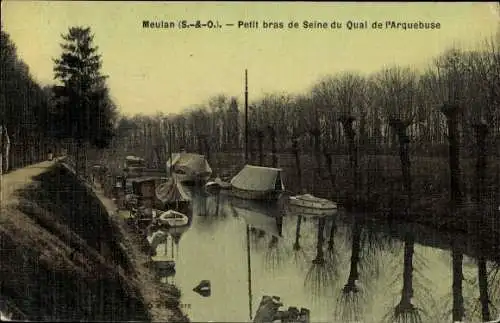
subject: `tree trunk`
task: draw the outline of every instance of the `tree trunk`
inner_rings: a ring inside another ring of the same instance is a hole
[[[405,307],[411,307],[411,300],[413,296],[413,265],[414,243],[414,237],[412,233],[407,233],[405,237],[404,258],[403,284],[403,286],[400,304]]]
[[[463,254],[460,250],[458,246],[456,241],[453,241],[454,246],[452,248],[452,263],[453,281],[452,285],[453,297],[453,303],[452,314],[454,322],[459,322],[463,321],[465,309],[464,311],[463,285],[462,283],[463,279],[463,271],[462,267],[463,261]]]
[[[476,222],[479,221],[484,224],[485,216],[484,200],[485,194],[485,174],[487,165],[486,156],[486,139],[488,132],[488,127],[484,124],[475,125],[477,144],[477,152],[476,175],[476,194],[475,198],[476,200],[477,218]],[[482,253],[484,241],[483,243],[481,239],[479,250],[480,255],[478,258],[478,276],[481,310],[483,321],[490,321],[491,319],[489,309],[489,303],[488,286],[486,260]],[[476,223],[474,230],[477,237],[480,237],[480,224]]]
[[[209,164],[211,164],[211,151],[209,142],[207,138],[208,137],[203,137],[203,139],[205,150],[205,155]]]
[[[278,166],[277,148],[276,145],[276,134],[273,128],[271,128],[270,135],[271,144],[272,158],[272,167],[277,168]]]
[[[490,321],[491,317],[489,309],[489,305],[490,301],[488,291],[488,283],[487,270],[487,266],[485,258],[481,256],[478,260],[478,273],[479,285],[480,297],[481,309],[482,317],[483,321]]]
[[[303,193],[302,180],[302,175],[300,157],[300,152],[298,146],[298,139],[293,137],[292,142],[292,147],[293,153],[295,157],[296,170],[297,174],[298,186],[299,194]]]
[[[460,179],[459,141],[458,124],[458,116],[459,108],[455,105],[445,104],[442,108],[442,113],[446,116],[448,129],[449,153],[450,183],[450,200],[453,210],[455,210],[456,206],[463,201]]]
[[[331,251],[333,250],[334,245],[334,241],[335,233],[337,228],[336,224],[335,219],[332,219],[332,223],[330,231],[329,239],[328,244],[328,250]]]
[[[314,157],[316,165],[315,174],[317,179],[320,179],[321,175],[321,141],[320,137],[321,133],[319,129],[315,129],[311,132],[314,140],[313,148],[314,150]]]
[[[262,131],[258,131],[257,133],[257,137],[259,154],[259,166],[264,166],[264,156],[263,145],[264,135]]]
[[[198,135],[197,141],[198,147],[198,154],[203,155],[203,139],[202,135]]]
[[[456,214],[457,205],[462,201],[462,197],[460,181],[459,147],[458,132],[458,115],[459,109],[457,105],[449,104],[445,104],[441,109],[447,120],[449,148],[450,187],[450,210],[452,214]],[[453,298],[453,307],[452,309],[453,321],[461,321],[464,317],[464,305],[462,281],[463,279],[463,255],[457,240],[452,240],[452,270],[453,280],[452,284]]]
[[[317,251],[315,259],[313,261],[314,264],[324,264],[325,261],[324,256],[323,248],[324,242],[324,231],[326,222],[326,218],[322,217],[318,219],[318,223],[317,245],[316,247]]]
[[[353,190],[352,195],[354,197],[348,207],[350,209],[359,202],[359,180],[358,157],[357,146],[355,140],[355,132],[353,128],[353,123],[355,118],[350,116],[346,116],[339,119],[340,123],[341,122],[348,141],[350,166],[352,175],[353,186]]]
[[[250,164],[254,164],[255,160],[255,153],[254,144],[254,140],[252,140],[252,137],[254,137],[249,134],[252,132],[249,132],[248,145],[249,163]]]
[[[295,242],[293,246],[293,249],[296,250],[300,250],[300,233],[302,220],[302,216],[300,214],[297,218],[296,231],[295,238]]]
[[[400,119],[390,119],[390,124],[397,136],[399,140],[399,152],[402,171],[403,181],[405,192],[407,196],[406,215],[408,216],[410,212],[411,208],[412,196],[412,192],[411,171],[410,173],[411,168],[409,152],[409,143],[410,141],[408,135],[406,134],[407,128],[409,124],[401,121]]]
[[[354,214],[354,220],[352,232],[352,250],[350,262],[350,269],[347,283],[346,284],[343,289],[344,293],[357,292],[357,288],[356,283],[359,277],[358,267],[360,259],[361,247],[361,228],[358,217]]]
[[[324,151],[323,151],[326,163],[327,169],[328,170],[331,183],[331,189],[333,192],[333,190],[335,186],[335,175],[333,171],[332,162],[332,155],[329,153],[325,146]],[[330,195],[333,197],[333,194]]]

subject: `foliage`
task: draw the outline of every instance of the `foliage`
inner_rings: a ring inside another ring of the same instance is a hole
[[[11,142],[11,166],[16,168],[45,158],[44,146],[50,141],[50,129],[46,126],[51,122],[50,99],[49,93],[36,82],[31,75],[28,66],[18,57],[16,46],[2,27],[0,41],[0,68],[2,72],[0,79],[0,123],[6,126]]]
[[[368,153],[396,153],[397,141],[389,123],[391,119],[398,118],[409,124],[408,135],[411,141],[412,154],[447,156],[446,119],[438,110],[442,104],[453,101],[461,106],[462,112],[459,119],[462,133],[461,142],[464,154],[473,153],[474,141],[472,134],[473,124],[481,119],[487,120],[490,131],[488,147],[490,155],[498,154],[496,143],[500,135],[500,112],[497,108],[500,102],[500,51],[498,41],[493,40],[476,50],[467,51],[451,49],[432,61],[425,70],[416,70],[410,67],[391,66],[371,75],[363,75],[354,71],[349,71],[319,79],[309,90],[302,93],[269,93],[249,103],[249,130],[265,133],[264,150],[271,151],[271,133],[275,133],[277,150],[283,152],[290,150],[292,136],[300,137],[300,150],[312,151],[314,145],[312,135],[316,130],[320,130],[320,141],[329,151],[340,154],[346,151],[346,139],[338,119],[347,115],[355,117],[356,139],[361,151]],[[213,152],[242,151],[244,142],[244,117],[241,106],[235,106],[234,100],[223,94],[218,94],[195,107],[168,119],[176,129],[176,144],[190,150],[196,150],[198,146],[196,138],[200,135],[210,139]],[[137,136],[132,149],[144,146],[144,142],[149,139]],[[256,142],[257,138],[250,138]]]
[[[57,112],[60,125],[59,137],[74,139],[78,144],[89,143],[99,148],[107,147],[110,143],[114,133],[114,123],[116,116],[116,107],[111,99],[105,82],[107,77],[101,74],[102,61],[101,56],[97,53],[98,47],[93,45],[94,36],[89,27],[71,27],[66,35],[62,35],[64,42],[61,46],[63,52],[59,58],[54,60],[54,78],[62,84],[54,86],[54,100],[57,107]]]

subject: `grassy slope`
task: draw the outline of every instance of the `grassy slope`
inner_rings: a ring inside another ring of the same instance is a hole
[[[2,209],[0,233],[0,267],[0,296],[9,303],[11,310],[16,309],[24,313],[20,317],[35,320],[146,320],[150,318],[134,275],[134,268],[119,245],[118,231],[108,220],[107,215],[101,206],[75,178],[68,170],[58,165],[37,176],[25,187],[14,192],[17,202],[6,206]]]

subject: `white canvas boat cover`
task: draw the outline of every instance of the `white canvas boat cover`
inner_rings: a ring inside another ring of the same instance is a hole
[[[243,169],[234,177],[232,178],[231,182],[232,186],[238,189],[250,191],[261,191],[280,190],[284,190],[284,186],[282,181],[281,176],[282,169],[265,167],[248,165],[245,165]]]
[[[165,183],[160,184],[156,189],[156,197],[163,203],[167,203],[184,202],[190,200],[189,196],[185,192],[185,191],[180,188],[178,183],[171,178]]]
[[[141,163],[146,161],[142,158],[137,156],[128,155],[130,156],[126,156],[125,159],[128,162],[130,162]]]
[[[212,170],[205,157],[205,156],[197,154],[191,153],[176,153],[172,155],[172,158],[167,161],[167,167],[169,170],[172,164],[174,171],[180,170],[189,175],[211,174]]]

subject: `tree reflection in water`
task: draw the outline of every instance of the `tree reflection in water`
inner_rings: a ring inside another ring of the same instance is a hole
[[[413,323],[424,322],[423,317],[426,313],[420,308],[414,305],[412,301],[414,294],[414,280],[413,280],[415,271],[414,262],[414,251],[415,239],[413,233],[407,232],[404,240],[404,253],[403,278],[402,276],[403,286],[401,292],[400,300],[396,307],[387,314],[384,320],[390,322]],[[398,277],[396,282],[400,282],[400,277]]]
[[[339,253],[340,249],[336,246],[335,241],[337,229],[336,219],[332,217],[331,222],[330,230],[329,235],[329,239],[327,245],[326,261],[332,273],[333,277],[337,278],[339,274],[339,265],[340,257]]]
[[[336,278],[335,273],[332,269],[335,267],[329,266],[324,255],[324,246],[325,238],[324,234],[326,223],[326,218],[323,217],[318,220],[318,228],[316,250],[316,256],[312,261],[312,265],[307,274],[304,283],[305,288],[309,291],[313,301],[316,302],[321,296],[325,296],[331,291],[331,287]]]
[[[300,235],[302,222],[303,217],[300,214],[297,218],[295,234],[295,240],[293,244],[293,253],[294,259],[293,257],[294,263],[295,265],[302,268],[304,265],[306,257],[306,255],[300,243],[301,233]]]
[[[260,251],[266,248],[265,242],[266,232],[263,230],[252,227],[250,230],[251,236],[251,240],[252,248],[255,250]]]
[[[465,277],[464,299],[464,315],[467,320],[477,322],[481,321],[486,322],[491,320],[500,314],[498,306],[500,298],[500,274],[498,264],[489,264],[484,257],[480,255],[475,261],[475,265],[477,269],[474,276],[474,271],[470,271],[469,275]],[[468,261],[464,261],[465,265]]]
[[[363,283],[366,295],[376,294],[378,289],[379,278],[387,273],[387,262],[394,258],[395,253],[401,250],[400,244],[399,244],[393,239],[387,236],[387,234],[382,231],[379,232],[369,228],[369,224],[364,218],[361,224],[361,255],[359,265],[359,270],[363,277]]]
[[[265,266],[267,270],[274,274],[279,273],[279,269],[281,269],[285,262],[285,259],[287,259],[288,251],[285,244],[281,239],[274,235],[273,234],[269,242],[268,247],[265,254]]]
[[[491,268],[488,273],[488,288],[490,299],[490,309],[492,310],[491,317],[500,317],[500,264],[496,263],[491,266]]]
[[[361,247],[361,227],[358,216],[354,216],[354,220],[352,232],[352,243],[349,275],[346,283],[341,291],[337,301],[334,313],[335,319],[341,321],[360,321],[363,317],[363,309],[365,298],[364,292],[357,283],[359,276],[358,266],[360,261]]]

